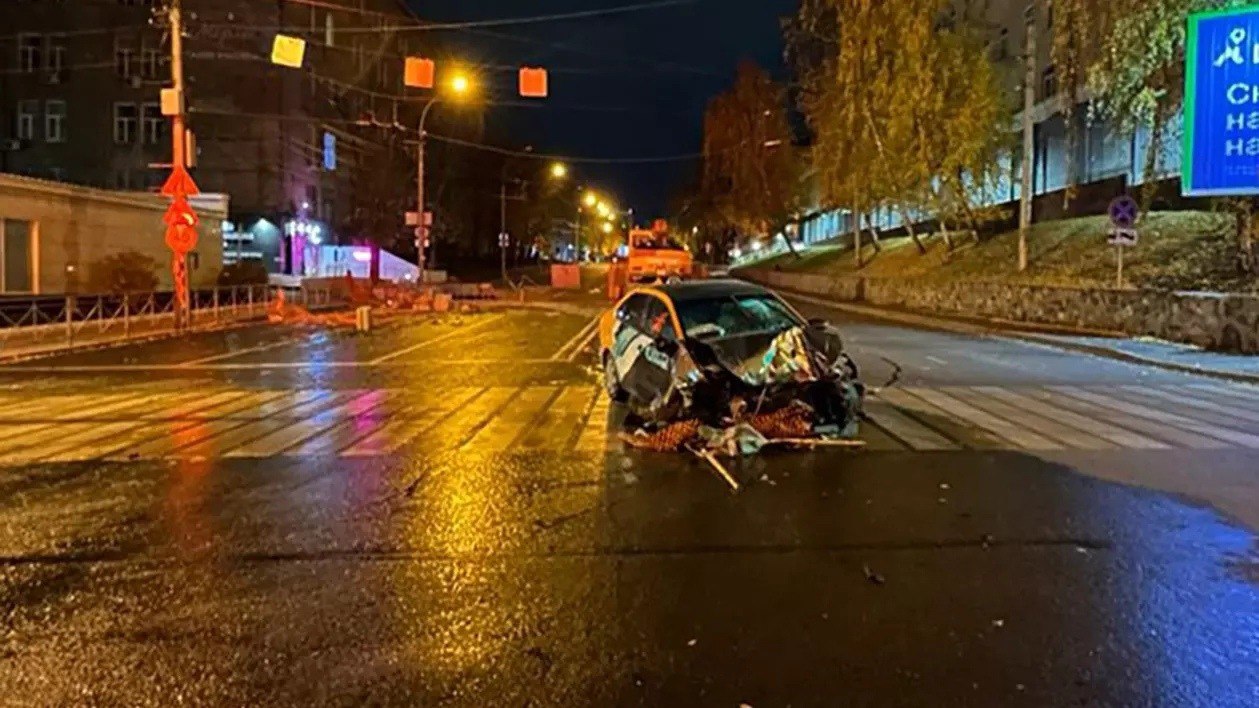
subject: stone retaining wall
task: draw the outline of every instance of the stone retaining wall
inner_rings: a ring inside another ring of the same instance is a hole
[[[1049,287],[985,282],[939,283],[913,279],[882,279],[758,270],[744,272],[742,276],[767,286],[847,302],[856,302],[922,312],[1006,320],[1150,336],[1236,353],[1259,354],[1259,296],[1225,294]]]

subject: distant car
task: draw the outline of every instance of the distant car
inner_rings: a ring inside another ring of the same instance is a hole
[[[697,418],[716,426],[726,422],[737,399],[761,412],[768,412],[799,402],[813,410],[816,433],[850,434],[860,416],[863,393],[855,364],[844,352],[838,331],[823,320],[808,320],[771,291],[756,285],[729,279],[692,281],[634,289],[602,316],[599,327],[600,352],[605,390],[615,400],[622,402],[647,422],[661,424],[684,418]]]

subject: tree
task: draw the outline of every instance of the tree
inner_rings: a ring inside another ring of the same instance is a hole
[[[709,101],[704,118],[703,160],[696,203],[706,206],[706,217],[696,219],[718,229],[732,229],[740,233],[768,234],[784,224],[799,204],[800,168],[787,115],[786,90],[753,62],[740,63],[733,87]]]
[[[800,102],[815,136],[813,159],[821,201],[831,207],[847,206],[853,214],[855,260],[862,265],[861,216],[883,206],[897,210],[920,251],[926,252],[913,226],[926,211],[942,222],[961,214],[971,220],[973,191],[995,180],[1007,132],[1004,125],[1009,111],[981,40],[968,23],[951,18],[946,0],[805,0],[796,18],[787,27],[789,54],[802,82]]]
[[[1146,128],[1150,136],[1144,163],[1145,180],[1140,199],[1146,209],[1152,203],[1166,145],[1177,137],[1172,132],[1184,101],[1187,19],[1190,13],[1250,5],[1250,0],[1059,0],[1054,7],[1064,20],[1054,38],[1053,57],[1069,80],[1068,87],[1084,86],[1092,98],[1089,118],[1107,120],[1113,129],[1126,133]],[[1236,214],[1241,260],[1252,259],[1252,222],[1250,217],[1256,202],[1245,200],[1227,200],[1224,205]],[[1072,89],[1063,105],[1069,117],[1076,94]]]

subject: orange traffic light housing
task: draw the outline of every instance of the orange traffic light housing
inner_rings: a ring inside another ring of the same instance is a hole
[[[544,98],[548,96],[548,77],[547,70],[543,68],[522,67],[519,72],[519,93],[521,97],[536,98]]]
[[[406,57],[404,71],[404,83],[406,87],[430,89],[435,86],[435,64],[433,60],[419,57]]]

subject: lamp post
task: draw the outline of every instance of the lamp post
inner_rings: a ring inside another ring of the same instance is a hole
[[[416,229],[417,263],[419,270],[418,282],[422,285],[426,282],[425,243],[428,239],[428,231],[429,225],[425,223],[425,159],[426,137],[425,125],[431,110],[438,102],[442,100],[440,96],[434,96],[425,102],[418,124],[417,173],[417,225]],[[461,96],[471,91],[471,80],[463,74],[455,74],[449,83],[449,90],[453,95]]]

